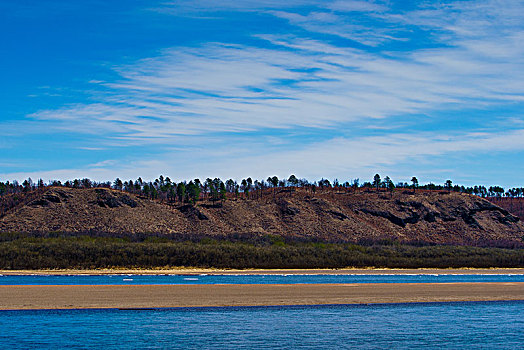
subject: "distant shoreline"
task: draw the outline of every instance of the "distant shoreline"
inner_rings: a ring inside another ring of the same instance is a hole
[[[240,274],[247,275],[272,274],[324,274],[347,275],[357,274],[362,275],[366,274],[377,275],[400,274],[423,274],[427,275],[442,274],[524,274],[524,268],[471,268],[449,269],[436,269],[432,268],[424,269],[390,269],[374,268],[364,269],[360,268],[330,269],[225,269],[203,268],[172,268],[170,269],[68,269],[62,269],[50,270],[46,269],[38,270],[0,270],[0,275],[103,275],[123,274],[144,275],[159,275],[170,274],[193,275],[205,274],[228,275]]]
[[[415,283],[331,284],[285,284],[181,285],[32,285],[0,286],[0,310],[76,309],[95,309],[106,308],[139,309],[187,307],[260,306],[308,305],[398,303],[481,301],[507,301],[524,300],[524,282],[498,283]]]

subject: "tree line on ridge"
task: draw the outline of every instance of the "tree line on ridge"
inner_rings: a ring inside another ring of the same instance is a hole
[[[274,194],[278,191],[292,191],[298,188],[302,188],[313,193],[326,190],[343,191],[347,192],[358,189],[364,189],[380,191],[393,191],[397,189],[402,189],[459,192],[476,195],[484,198],[489,197],[503,198],[501,197],[520,198],[524,196],[524,188],[513,188],[506,190],[500,186],[491,186],[487,187],[482,185],[468,187],[456,185],[449,179],[443,185],[430,183],[421,185],[416,177],[412,177],[410,183],[404,182],[394,183],[388,175],[383,178],[377,173],[371,181],[366,181],[361,183],[359,179],[341,182],[336,179],[332,181],[323,178],[317,181],[311,182],[303,178],[298,178],[294,175],[281,179],[276,176],[269,177],[265,180],[254,180],[250,177],[238,181],[231,179],[224,181],[219,178],[208,178],[203,181],[199,179],[177,182],[161,175],[153,181],[145,181],[141,179],[123,181],[118,177],[112,182],[97,182],[87,178],[64,181],[52,180],[46,183],[41,178],[35,182],[29,178],[20,183],[16,181],[0,182],[0,197],[13,194],[34,192],[49,187],[86,188],[110,188],[153,199],[169,202],[182,202],[195,204],[199,200],[221,201],[230,198],[258,199],[266,192],[272,190]]]

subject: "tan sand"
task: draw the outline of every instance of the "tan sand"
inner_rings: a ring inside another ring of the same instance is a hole
[[[379,269],[375,268],[363,269],[343,268],[345,269],[245,269],[241,270],[235,269],[216,269],[194,268],[185,268],[160,269],[107,269],[85,270],[63,269],[65,270],[0,270],[0,274],[7,275],[17,275],[50,274],[54,275],[71,274],[105,275],[114,274],[141,274],[145,275],[166,274],[185,274],[189,275],[200,274],[282,274],[524,274],[524,268],[500,268],[478,269],[472,268],[450,269]]]
[[[265,285],[148,285],[34,286],[0,286],[0,309],[60,309],[83,308],[148,308],[173,307],[235,306],[292,305],[347,304],[376,303],[431,302],[524,300],[524,282],[516,283],[445,283],[433,284],[429,283],[331,284]]]

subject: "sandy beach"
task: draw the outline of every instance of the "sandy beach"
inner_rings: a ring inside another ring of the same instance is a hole
[[[390,283],[368,284],[305,284],[285,285],[281,284],[263,285],[124,285],[22,286],[0,286],[0,310],[40,309],[115,308],[131,309],[138,308],[187,307],[230,306],[299,305],[347,304],[474,301],[524,300],[524,281],[515,283]]]
[[[376,268],[362,269],[345,268],[343,269],[241,269],[225,269],[185,268],[160,269],[107,269],[85,270],[68,269],[60,270],[0,270],[0,275],[32,275],[36,274],[55,275],[73,274],[78,275],[101,275],[124,274],[149,275],[174,274],[192,275],[205,274],[216,274],[220,275],[235,274],[348,274],[346,275],[356,274],[429,274],[433,275],[438,274],[524,274],[524,268],[500,268],[480,269],[472,268],[450,269],[380,269]]]

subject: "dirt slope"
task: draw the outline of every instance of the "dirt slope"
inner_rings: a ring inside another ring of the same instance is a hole
[[[507,210],[513,214],[517,216],[522,220],[524,220],[524,197],[514,198],[505,197],[499,198],[494,198],[488,198],[491,202]]]
[[[519,218],[488,201],[475,196],[458,193],[424,193],[396,192],[392,194],[370,192],[340,193],[335,192],[311,194],[300,190],[294,193],[266,194],[262,200],[226,200],[221,207],[204,202],[194,207],[187,205],[171,206],[144,199],[122,192],[105,189],[86,189],[50,188],[37,198],[20,207],[13,209],[0,218],[0,231],[5,232],[87,232],[120,233],[170,233],[220,235],[241,234],[274,234],[292,237],[315,238],[332,241],[350,241],[387,239],[457,244],[484,244],[495,241],[504,242],[522,242],[524,227]]]

